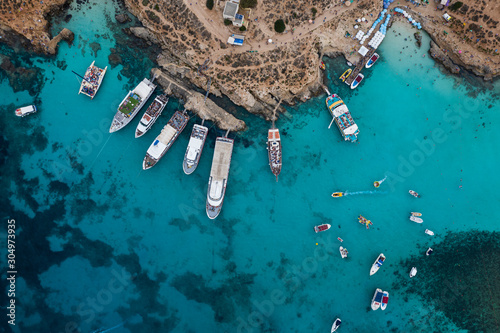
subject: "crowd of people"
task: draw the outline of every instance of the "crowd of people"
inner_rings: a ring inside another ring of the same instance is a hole
[[[82,87],[82,92],[83,92],[93,97],[99,85],[99,82],[100,76],[103,71],[104,70],[94,66],[91,66],[87,71],[84,77],[84,82],[85,82]]]

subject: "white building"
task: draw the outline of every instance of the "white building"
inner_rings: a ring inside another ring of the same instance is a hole
[[[238,15],[239,5],[239,0],[228,0],[230,1],[226,1],[223,13],[223,18],[232,21],[234,26],[236,26],[240,27],[243,25],[244,17],[243,15],[239,14]]]

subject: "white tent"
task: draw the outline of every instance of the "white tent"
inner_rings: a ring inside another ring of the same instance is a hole
[[[362,45],[358,52],[359,53],[363,56],[365,56],[368,52],[369,51],[368,48],[367,48],[363,46]]]

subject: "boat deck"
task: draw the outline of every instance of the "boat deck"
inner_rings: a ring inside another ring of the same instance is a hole
[[[218,180],[222,180],[228,178],[229,169],[231,160],[233,145],[233,140],[231,139],[218,137],[216,142],[214,152],[213,160],[210,175],[213,179]]]
[[[270,129],[268,132],[268,140],[274,141],[275,140],[280,140],[280,136],[279,131],[278,129]]]
[[[94,98],[101,84],[107,69],[107,66],[103,69],[94,66],[95,60],[88,68],[81,83],[79,93],[82,93],[92,98]]]

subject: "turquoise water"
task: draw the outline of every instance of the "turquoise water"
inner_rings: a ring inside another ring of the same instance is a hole
[[[198,168],[192,176],[183,175],[181,164],[192,125],[201,119],[192,119],[173,147],[154,169],[143,171],[141,165],[145,152],[168,119],[182,104],[172,99],[155,126],[144,137],[133,139],[137,119],[124,129],[111,135],[108,131],[112,117],[128,89],[138,84],[155,64],[126,36],[114,24],[114,2],[70,9],[73,17],[66,26],[77,33],[74,46],[61,43],[57,58],[23,64],[40,68],[46,80],[35,98],[25,91],[14,93],[5,77],[0,83],[0,120],[2,131],[2,217],[17,219],[17,321],[14,332],[66,332],[78,328],[83,332],[112,328],[112,332],[241,332],[328,331],[336,317],[342,317],[344,332],[371,332],[375,326],[394,332],[466,332],[464,324],[438,310],[439,303],[392,286],[408,283],[409,260],[422,255],[429,245],[437,251],[451,232],[500,231],[498,223],[497,166],[500,161],[496,148],[500,135],[494,128],[500,125],[499,84],[474,85],[464,78],[445,75],[427,55],[427,47],[415,49],[412,30],[403,24],[392,27],[380,49],[381,58],[373,68],[364,71],[365,79],[354,92],[337,80],[346,67],[344,59],[327,60],[328,87],[343,97],[360,129],[358,144],[344,143],[337,128],[326,129],[331,119],[321,96],[289,109],[277,122],[283,141],[283,169],[277,184],[268,166],[265,141],[269,124],[236,108],[250,127],[247,132],[229,134],[236,140],[222,215],[212,222],[205,214],[206,190],[215,138],[224,133],[212,127]],[[82,73],[94,59],[100,68],[109,63],[110,48],[117,49],[125,64],[110,68],[94,101],[77,93],[79,84],[70,70]],[[376,287],[391,292],[386,312],[368,310]],[[22,120],[14,116],[14,107],[32,103],[37,97],[40,112]],[[381,251],[388,260],[376,275],[369,277],[369,268]],[[422,211],[424,223],[420,225],[407,221],[409,211]],[[374,222],[368,231],[356,221],[360,213]],[[350,253],[347,260],[340,259],[338,236]],[[315,235],[313,226],[330,222],[332,229]],[[330,198],[333,191],[350,191],[350,197]],[[97,41],[102,49],[93,55],[89,44]],[[371,183],[386,176],[387,180],[376,190]],[[423,195],[417,200],[408,194],[410,188]],[[63,59],[68,66],[64,70],[55,64]],[[437,234],[432,238],[423,232],[427,228]],[[411,282],[427,278],[421,273]]]

